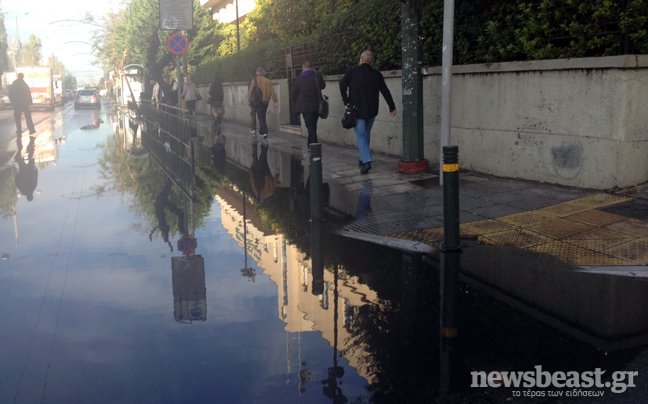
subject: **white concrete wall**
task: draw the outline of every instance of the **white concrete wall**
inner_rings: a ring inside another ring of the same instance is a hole
[[[224,118],[249,125],[250,121],[250,110],[248,106],[248,82],[230,82],[228,83],[223,83],[225,114]],[[288,80],[272,80],[274,90],[279,101],[279,105],[276,109],[271,99],[267,112],[267,124],[270,131],[279,131],[279,125],[290,122]],[[199,91],[204,100],[199,102],[196,109],[198,113],[207,114],[211,114],[210,107],[207,101],[209,97],[208,92],[209,86],[199,86]]]
[[[460,167],[499,176],[529,179],[580,187],[603,189],[633,185],[648,180],[648,68],[648,55],[623,56],[454,66],[453,73],[451,144],[459,145]],[[380,111],[372,132],[371,150],[394,155],[402,155],[402,91],[400,71],[383,72],[399,112],[395,118],[389,115],[387,106],[381,96]],[[433,165],[439,161],[439,144],[441,68],[424,68],[424,155]],[[340,76],[327,76],[323,94],[329,96],[330,112],[328,119],[319,121],[318,134],[320,141],[355,146],[355,132],[341,128],[340,120],[344,110],[339,90]],[[247,107],[247,82],[225,84],[226,118],[249,124],[249,111]],[[268,122],[271,130],[289,122],[287,80],[274,80],[275,89],[280,99],[279,110],[270,105]]]

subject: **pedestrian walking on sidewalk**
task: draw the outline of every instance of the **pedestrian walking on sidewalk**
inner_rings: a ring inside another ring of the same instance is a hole
[[[218,73],[216,73],[212,82],[209,89],[209,101],[211,108],[212,113],[214,117],[215,123],[215,127],[219,128],[224,110],[223,104],[224,98],[222,83]]]
[[[295,107],[294,112],[302,114],[308,133],[308,144],[314,143],[318,143],[317,134],[317,124],[319,117],[319,103],[321,91],[326,85],[321,74],[315,71],[309,61],[304,61],[302,67],[302,74],[297,78],[293,87],[292,98],[295,102]]]
[[[268,136],[268,130],[266,120],[266,112],[271,98],[274,102],[274,107],[278,109],[278,100],[270,80],[265,77],[266,72],[262,67],[258,67],[256,72],[256,76],[253,80],[253,82],[249,89],[248,100],[250,107],[254,109],[259,123],[259,135],[263,140]],[[256,93],[256,89],[260,89],[260,96],[252,95]]]
[[[252,134],[256,134],[256,128],[257,124],[256,117],[256,111],[254,108],[250,108],[250,133]],[[254,79],[256,76],[256,69],[251,69],[250,72],[252,79],[249,84],[248,88],[249,92],[251,88],[254,84]]]
[[[389,106],[391,116],[396,116],[396,109],[393,99],[381,73],[371,67],[374,58],[373,53],[366,49],[361,55],[359,66],[354,67],[347,71],[339,84],[344,105],[347,109],[354,105],[357,109],[356,115],[357,119],[354,129],[360,156],[361,174],[367,174],[371,168],[372,157],[370,150],[370,135],[373,124],[378,113],[380,92]]]
[[[196,87],[189,76],[185,77],[185,83],[184,88],[181,94],[181,98],[185,100],[186,108],[189,112],[189,115],[192,116],[195,114],[196,103],[198,99],[198,91]]]
[[[30,135],[35,134],[36,133],[32,118],[30,109],[33,102],[31,94],[31,90],[27,83],[24,80],[24,73],[18,73],[17,78],[9,87],[9,98],[14,110],[14,115],[16,127],[17,135],[21,137],[22,131],[22,114],[25,114],[25,119]]]

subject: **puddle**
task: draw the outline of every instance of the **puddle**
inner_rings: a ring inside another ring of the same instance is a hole
[[[352,403],[501,402],[515,397],[520,388],[472,387],[474,372],[534,371],[538,365],[548,372],[583,372],[605,369],[604,383],[615,371],[634,371],[634,361],[645,352],[647,283],[635,278],[575,271],[554,257],[520,249],[470,243],[461,254],[403,252],[409,244],[369,242],[333,234],[352,219],[371,214],[371,183],[363,182],[353,191],[328,178],[322,195],[327,215],[323,225],[310,223],[310,171],[302,149],[289,150],[224,134],[216,150],[205,143],[196,159],[194,184],[168,170],[180,161],[167,159],[164,142],[149,148],[138,127],[122,117],[103,117],[114,124],[69,136],[57,155],[57,164],[39,172],[39,188],[44,191],[31,201],[15,197],[15,166],[0,171],[2,190],[11,189],[11,198],[3,199],[0,274],[0,317],[7,326],[3,330],[0,402],[111,402]],[[184,160],[186,148],[170,144],[168,148]],[[610,392],[606,387],[587,389]]]

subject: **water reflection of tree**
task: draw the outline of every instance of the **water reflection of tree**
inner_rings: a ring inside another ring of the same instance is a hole
[[[17,170],[15,166],[12,165],[0,170],[0,217],[7,218],[13,215],[17,198],[15,178]]]
[[[99,159],[100,171],[100,176],[104,180],[104,184],[95,188],[95,193],[99,196],[109,192],[116,192],[123,196],[132,194],[134,202],[130,207],[132,211],[148,219],[148,224],[142,226],[141,232],[147,234],[159,223],[156,214],[156,200],[163,191],[168,178],[155,162],[146,155],[139,157],[134,156],[127,150],[122,150],[116,137],[109,137],[106,144],[102,146],[103,152]],[[195,168],[193,213],[196,227],[203,225],[205,218],[209,213],[215,189],[223,184],[225,178],[218,174],[215,169],[209,166],[209,154],[201,149],[196,160]],[[185,197],[174,185],[165,195],[170,204],[183,208],[185,203]],[[172,214],[166,214],[166,224],[170,229],[169,236],[180,235],[178,215]]]
[[[358,307],[348,316],[353,318],[352,328],[348,317],[345,324],[352,335],[351,342],[342,354],[346,357],[356,357],[373,379],[368,389],[371,393],[371,403],[389,403],[432,402],[434,395],[434,380],[438,370],[436,352],[438,348],[438,307],[432,300],[438,296],[438,280],[433,277],[429,269],[418,268],[414,272],[416,289],[403,290],[401,270],[403,266],[401,253],[379,246],[350,242],[346,240],[337,240],[331,244],[331,249],[336,252],[328,258],[339,260],[345,270],[345,276],[356,276],[378,294],[378,301]]]

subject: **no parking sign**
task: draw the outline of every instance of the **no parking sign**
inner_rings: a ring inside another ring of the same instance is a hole
[[[176,55],[180,55],[186,52],[188,45],[188,39],[183,35],[179,33],[174,33],[169,37],[168,41],[167,46],[170,52]]]

